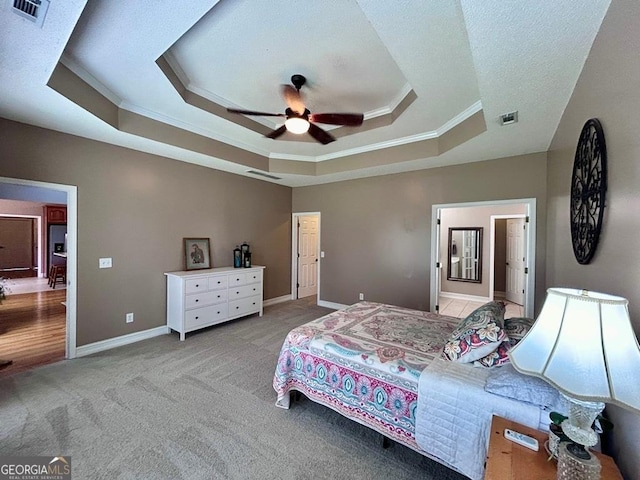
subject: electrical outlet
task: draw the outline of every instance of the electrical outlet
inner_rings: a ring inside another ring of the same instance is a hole
[[[364,300],[364,295],[365,294],[361,293],[359,295],[359,300]]]
[[[126,316],[126,323],[130,323],[134,322],[134,313],[127,313]]]
[[[99,261],[99,268],[112,268],[112,258],[100,258]]]

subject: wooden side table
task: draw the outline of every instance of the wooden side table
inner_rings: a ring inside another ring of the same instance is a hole
[[[548,455],[544,447],[544,443],[548,438],[548,434],[505,419],[498,416],[493,416],[490,434],[488,454],[486,465],[485,480],[557,480],[557,462],[553,459],[548,461]],[[504,438],[505,427],[535,438],[539,441],[539,451],[535,452]],[[612,458],[598,452],[593,452],[601,462],[602,468],[601,480],[623,480],[621,474]]]

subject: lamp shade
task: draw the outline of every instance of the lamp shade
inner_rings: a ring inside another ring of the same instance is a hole
[[[561,288],[547,289],[547,296],[542,309],[531,330],[509,353],[513,366],[522,373],[540,377],[565,394],[580,400],[596,402],[613,403],[640,413],[640,348],[630,321],[627,300],[621,297],[600,293]]]

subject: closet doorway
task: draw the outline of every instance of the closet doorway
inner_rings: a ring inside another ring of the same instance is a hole
[[[292,299],[315,296],[317,302],[319,298],[320,264],[320,212],[307,212],[305,213],[293,213],[292,219]]]
[[[524,273],[522,284],[523,295],[522,300],[524,316],[533,317],[535,296],[535,270],[536,198],[433,205],[432,210],[430,290],[430,309],[435,312],[439,311],[440,297],[444,291],[447,296],[474,301],[488,301],[494,299],[495,265],[495,217],[522,218],[524,223],[523,234],[523,251],[521,266]],[[454,290],[454,284],[447,281],[448,252],[447,245],[449,227],[484,227],[485,231],[490,230],[490,241],[483,253],[485,260],[487,282],[483,280],[482,285],[474,284],[467,287],[473,289],[471,294],[461,293],[450,294],[448,290]],[[455,222],[462,218],[470,225],[459,225]],[[483,212],[478,216],[476,212]]]

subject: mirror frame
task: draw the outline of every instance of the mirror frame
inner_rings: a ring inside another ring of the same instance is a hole
[[[456,281],[472,283],[482,283],[482,271],[483,227],[449,227],[448,232],[448,249],[447,266],[447,280],[452,281]],[[477,246],[477,257],[478,279],[466,279],[458,277],[451,277],[451,264],[453,231],[472,231],[476,232],[478,237]]]

